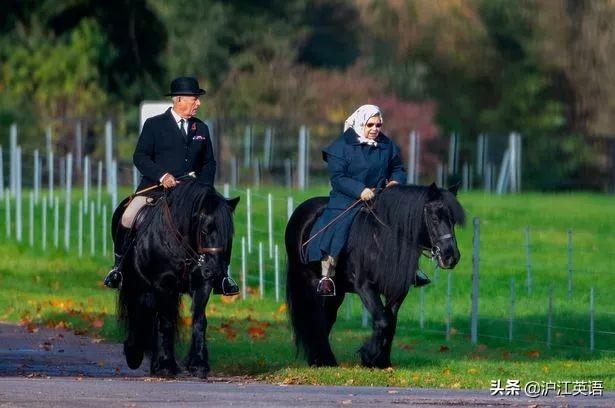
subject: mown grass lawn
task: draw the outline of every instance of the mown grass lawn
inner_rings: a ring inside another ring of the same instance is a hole
[[[436,271],[427,260],[422,264],[434,282],[423,290],[422,299],[419,290],[412,289],[402,309],[392,358],[394,367],[385,371],[359,368],[356,351],[370,331],[362,327],[360,301],[352,294],[342,306],[331,340],[342,368],[316,369],[306,367],[302,359],[296,357],[283,303],[274,300],[273,261],[265,250],[265,300],[258,299],[258,257],[255,248],[249,257],[249,295],[247,300],[216,298],[208,305],[210,351],[214,375],[249,375],[274,382],[469,388],[488,388],[492,379],[518,379],[522,381],[601,380],[606,389],[615,390],[615,309],[611,293],[615,283],[615,220],[615,200],[610,196],[587,194],[527,194],[497,197],[475,192],[461,194],[460,200],[468,212],[469,225],[457,231],[463,259],[450,276],[450,341],[445,338],[447,314],[448,271]],[[49,239],[47,251],[42,251],[40,229],[35,229],[35,245],[30,249],[26,233],[22,245],[3,237],[0,246],[0,320],[18,322],[29,326],[41,325],[68,328],[113,340],[122,340],[115,320],[115,293],[104,288],[101,283],[112,259],[100,255],[100,241],[97,237],[97,255],[89,256],[89,235],[86,223],[84,230],[84,257],[77,257],[74,244],[70,252],[54,248]],[[252,191],[254,238],[255,247],[260,240],[267,249],[267,193],[274,194],[274,237],[282,253],[288,191],[282,188]],[[480,257],[479,342],[472,345],[469,337],[472,258],[472,219],[480,216]],[[246,234],[246,190],[230,192],[242,198],[235,217],[237,232],[232,270],[237,279],[240,268],[240,237]],[[525,242],[525,226],[530,226],[531,291],[527,284],[527,249]],[[594,352],[590,352],[590,290],[594,289]],[[308,196],[327,193],[325,187],[301,193],[293,192],[295,206]],[[551,341],[547,345],[548,295],[552,290]],[[511,312],[511,287],[514,288],[513,339],[508,341]],[[189,300],[185,297],[182,336],[186,338]],[[568,229],[572,231],[572,258],[568,257]],[[572,266],[571,292],[569,297],[569,258]],[[39,209],[35,216],[35,225],[41,221]],[[72,225],[71,233],[77,235],[77,225]],[[186,352],[183,343],[178,352]]]

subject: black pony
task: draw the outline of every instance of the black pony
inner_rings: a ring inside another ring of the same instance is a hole
[[[454,233],[454,225],[464,223],[464,211],[456,198],[457,186],[446,191],[432,186],[393,186],[380,193],[371,204],[367,204],[356,216],[351,227],[346,249],[338,260],[335,277],[337,292],[334,297],[320,297],[316,295],[315,288],[321,273],[319,263],[301,263],[302,244],[308,240],[311,227],[328,202],[326,197],[311,198],[300,205],[292,215],[286,229],[285,238],[288,261],[286,298],[297,347],[302,347],[310,365],[323,366],[337,365],[328,337],[346,292],[356,292],[373,318],[373,334],[359,350],[362,364],[369,367],[389,367],[392,342],[396,329],[398,311],[416,277],[419,258],[423,250],[430,250],[441,268],[453,268],[460,258]]]
[[[210,369],[206,341],[206,321],[205,310],[212,288],[212,281],[221,278],[229,264],[233,233],[232,214],[240,198],[227,200],[211,188],[202,186],[193,180],[184,181],[167,194],[160,194],[152,205],[146,206],[138,216],[131,239],[133,244],[124,257],[122,267],[124,275],[119,298],[119,317],[127,331],[127,336],[124,342],[124,352],[128,366],[134,370],[141,365],[145,353],[150,355],[150,373],[154,375],[171,376],[180,372],[174,354],[181,293],[189,293],[192,298],[192,333],[190,350],[186,362],[186,368],[195,375],[206,377]],[[112,222],[112,229],[114,237],[126,200],[116,209]]]

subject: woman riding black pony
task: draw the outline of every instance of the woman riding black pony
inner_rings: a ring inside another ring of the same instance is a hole
[[[398,311],[416,277],[419,258],[424,249],[429,249],[441,268],[453,268],[460,258],[454,233],[454,225],[464,223],[464,212],[456,197],[457,186],[446,191],[432,186],[407,186],[397,185],[386,188],[371,202],[365,203],[352,222],[346,247],[339,257],[335,277],[337,289],[334,297],[318,297],[314,289],[319,280],[321,270],[319,262],[303,263],[302,258],[303,245],[309,238],[313,224],[328,202],[327,197],[315,197],[304,202],[295,210],[288,223],[285,236],[288,261],[287,278],[287,302],[297,347],[302,347],[310,365],[323,366],[335,366],[337,362],[330,346],[329,335],[346,292],[356,292],[373,318],[373,334],[359,350],[362,364],[369,367],[390,367],[391,347],[396,328]]]
[[[152,374],[165,376],[174,375],[180,371],[175,359],[174,347],[181,293],[188,293],[192,298],[192,338],[186,366],[193,374],[206,377],[209,371],[208,353],[205,336],[207,324],[205,310],[212,288],[213,282],[225,275],[230,261],[233,232],[232,214],[240,198],[227,200],[210,187],[202,186],[197,182],[190,180],[181,183],[172,191],[162,195],[152,204],[144,207],[137,219],[131,239],[131,245],[123,260],[124,277],[120,291],[118,315],[128,331],[124,346],[127,365],[134,370],[140,366],[145,352],[149,353],[151,360],[150,370]],[[113,217],[113,231],[117,228],[124,204],[120,204]]]

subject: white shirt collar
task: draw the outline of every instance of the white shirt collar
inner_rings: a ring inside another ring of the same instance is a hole
[[[184,119],[184,123],[186,123],[187,125],[188,119],[183,118],[171,108],[171,112],[175,120],[179,127],[179,123],[181,119]]]

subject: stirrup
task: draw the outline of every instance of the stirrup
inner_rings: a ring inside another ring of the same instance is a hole
[[[334,281],[330,277],[326,276],[321,278],[317,285],[316,294],[320,296],[336,296],[336,289]]]
[[[224,277],[221,283],[222,295],[225,296],[233,296],[239,294],[239,288],[236,282],[230,277],[226,276],[227,277]]]
[[[109,273],[108,273],[104,280],[104,285],[109,288],[114,289],[119,289],[121,286],[123,281],[123,277],[122,273],[116,265]]]
[[[417,287],[421,287],[431,283],[431,279],[420,269],[418,269],[416,273],[415,278],[414,286]]]

